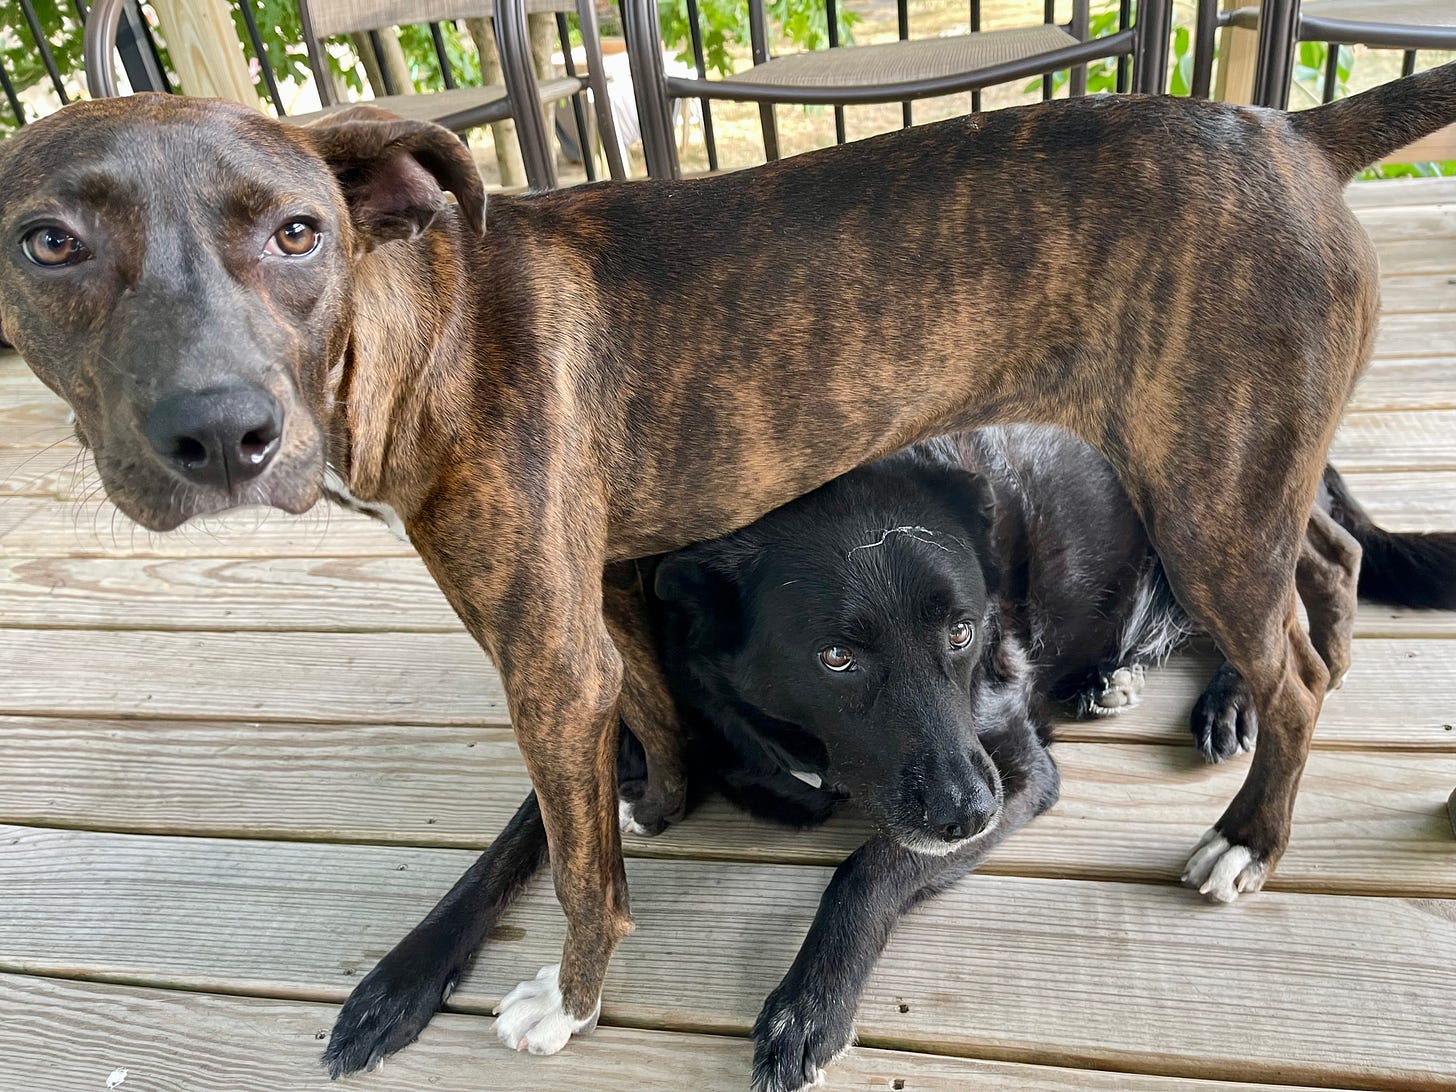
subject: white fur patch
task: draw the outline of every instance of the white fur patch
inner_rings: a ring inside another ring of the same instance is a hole
[[[807,771],[789,769],[789,774],[812,788],[817,789],[822,788],[823,782],[823,778],[816,773]]]
[[[1257,891],[1262,887],[1267,874],[1267,865],[1255,858],[1251,850],[1244,846],[1232,844],[1214,829],[1205,834],[1189,860],[1182,877],[1183,885],[1196,888],[1210,901],[1229,903],[1235,901],[1240,893]]]
[[[534,979],[521,983],[505,996],[494,1011],[497,1017],[495,1028],[497,1036],[505,1045],[537,1055],[555,1054],[564,1047],[572,1035],[595,1027],[600,1010],[600,998],[591,1014],[583,1019],[576,1019],[566,1013],[559,985],[560,964],[542,967]]]
[[[331,466],[326,466],[324,489],[329,498],[347,509],[365,514],[384,522],[391,532],[403,542],[410,543],[410,538],[403,522],[393,508],[389,505],[363,501],[353,495],[335,468]]]
[[[636,821],[634,817],[631,804],[619,798],[618,805],[619,829],[624,834],[644,836],[649,836],[647,829]]]

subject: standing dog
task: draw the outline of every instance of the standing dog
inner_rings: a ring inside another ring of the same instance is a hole
[[[630,925],[614,783],[619,713],[645,746],[647,780],[623,787],[638,825],[657,830],[683,811],[682,740],[630,560],[724,534],[857,465],[925,436],[997,421],[1060,424],[1107,456],[1148,528],[1179,602],[1216,640],[1253,695],[1262,737],[1246,783],[1195,853],[1188,881],[1224,901],[1260,886],[1286,846],[1295,793],[1326,686],[1345,672],[1358,546],[1312,504],[1332,433],[1375,339],[1379,280],[1374,247],[1342,202],[1342,186],[1364,165],[1456,119],[1456,65],[1448,65],[1297,116],[1180,99],[1099,97],[1027,107],[924,126],[708,180],[599,186],[494,202],[487,231],[483,187],[466,149],[447,131],[360,107],[299,129],[228,104],[156,95],[69,105],[0,145],[0,326],[39,376],[72,405],[110,498],[129,516],[155,531],[245,503],[303,511],[325,494],[393,509],[466,626],[497,664],[541,809],[567,932],[562,961],[513,993],[497,1026],[503,1040],[548,1054],[595,1020],[609,956]],[[1210,443],[1208,407],[1217,406],[1227,432]],[[1310,634],[1297,620],[1296,588],[1309,603]]]
[[[1067,698],[1083,713],[1117,714],[1136,702],[1145,671],[1190,636],[1191,622],[1174,601],[1152,547],[1109,465],[1084,443],[1053,428],[988,428],[920,445],[843,476],[733,534],[644,564],[657,597],[653,613],[664,668],[688,730],[692,788],[713,787],[758,817],[797,826],[820,824],[845,798],[856,798],[879,832],[838,868],[795,964],[766,1002],[754,1028],[756,1088],[782,1092],[813,1083],[822,1067],[850,1044],[859,997],[890,931],[904,911],[973,870],[989,851],[1056,800],[1059,780],[1044,746],[1050,736],[1043,699]],[[334,1076],[370,1068],[417,1037],[514,896],[547,856],[537,799],[530,795],[505,830],[425,920],[361,981],[340,1013],[325,1056]],[[1327,468],[1317,504],[1364,547],[1360,594],[1389,604],[1456,609],[1456,534],[1392,534],[1371,523],[1333,468]],[[1224,664],[1194,708],[1193,737],[1206,756],[1251,743],[1256,726],[1243,681]],[[618,779],[641,778],[634,740],[624,731]]]

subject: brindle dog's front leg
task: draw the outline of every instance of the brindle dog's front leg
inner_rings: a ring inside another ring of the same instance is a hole
[[[617,788],[621,799],[621,827],[624,832],[654,836],[682,818],[686,808],[685,737],[655,647],[641,575],[635,561],[608,565],[603,578],[604,615],[609,632],[623,660],[624,670],[620,715],[642,745],[646,755],[647,776],[645,783],[624,783]]]
[[[546,507],[533,509],[527,521],[498,503],[487,508],[472,492],[446,500],[410,529],[421,553],[465,623],[494,659],[504,682],[517,739],[536,792],[548,838],[555,890],[568,922],[562,960],[511,991],[498,1006],[497,1035],[511,1047],[545,1055],[560,1050],[571,1036],[596,1024],[605,972],[615,947],[631,928],[616,805],[618,702],[622,681],[622,660],[609,636],[602,612],[602,536],[595,538],[581,508],[567,517]],[[491,527],[491,550],[478,550],[475,528]]]

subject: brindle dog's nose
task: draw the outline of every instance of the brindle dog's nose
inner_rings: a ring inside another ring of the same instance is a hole
[[[171,467],[194,483],[228,490],[261,474],[278,449],[282,428],[282,413],[276,401],[266,390],[251,386],[233,386],[171,395],[157,403],[146,418],[145,431],[153,449]]]

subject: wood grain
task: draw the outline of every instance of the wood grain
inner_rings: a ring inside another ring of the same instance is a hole
[[[1356,182],[1349,185],[1345,192],[1346,203],[1357,211],[1365,209],[1456,203],[1456,178],[1441,177],[1437,178],[1411,178]]]
[[[299,725],[4,718],[0,728],[0,822],[113,831],[482,848],[504,824],[530,785],[509,729],[393,726]],[[987,869],[1001,874],[1165,881],[1177,877],[1189,848],[1234,795],[1248,770],[1246,760],[1211,768],[1184,746],[1059,742],[1053,750],[1063,775],[1062,803],[996,852]],[[1316,752],[1310,760],[1298,802],[1293,843],[1271,885],[1277,889],[1456,897],[1456,848],[1442,806],[1456,779],[1456,742],[1445,754]],[[869,825],[851,808],[823,827],[801,832],[760,823],[715,799],[661,838],[628,840],[628,852],[637,856],[836,864],[864,839]]]
[[[391,633],[398,632],[459,633],[463,628],[418,557],[325,557],[265,558],[0,558],[0,627],[122,629]],[[1456,613],[1397,609],[1364,602],[1357,616],[1356,634],[1364,636],[1456,636]]]
[[[1456,909],[1440,901],[1264,893],[1257,899],[1218,909],[1175,887],[978,876],[912,912],[893,938],[859,1013],[861,1043],[1007,1060],[1158,1072],[1171,1075],[1416,1089],[1456,1086],[1456,1037],[1434,1033],[1434,1018],[1456,990]],[[128,836],[7,828],[0,831],[0,882],[8,897],[0,928],[0,970],[337,1002],[452,880],[472,855],[456,851]],[[603,1023],[742,1034],[794,953],[829,873],[804,866],[634,860],[628,866],[637,926],[611,967],[603,1009]],[[546,885],[537,883],[505,921],[451,999],[453,1009],[483,1012],[517,981],[558,956],[561,916]]]
[[[1343,470],[1378,469],[1387,472],[1401,470],[1456,470],[1456,410],[1421,409],[1409,411],[1391,411],[1347,414],[1342,422],[1330,451],[1330,462]],[[1456,513],[1452,514],[1452,526],[1456,526]]]
[[[485,1016],[438,1014],[420,1040],[376,1072],[342,1086],[329,1083],[317,1061],[336,1009],[327,1004],[185,992],[0,974],[0,1049],[7,1087],[48,1092],[98,1092],[113,1069],[127,1068],[127,1081],[148,1092],[312,1092],[355,1086],[374,1092],[481,1092],[481,1088],[544,1088],[631,1092],[671,1086],[705,1092],[743,1092],[752,1061],[747,1039],[604,1027],[555,1056],[540,1059],[499,1048]],[[836,1062],[824,1087],[829,1092],[883,1092],[897,1086],[922,1092],[963,1092],[967,1088],[1029,1092],[1274,1092],[1287,1086],[1235,1084],[1034,1066],[857,1048]]]
[[[7,652],[7,684],[0,696],[0,714],[390,724],[505,725],[507,712],[500,681],[481,650],[466,634],[241,633],[11,629],[0,631]],[[1451,746],[1452,735],[1443,729],[1456,712],[1456,657],[1449,639],[1357,639],[1350,679],[1325,705],[1316,739],[1326,746],[1441,750]],[[1150,743],[1184,738],[1187,713],[1212,671],[1207,657],[1183,654],[1154,676],[1142,706],[1126,715],[1072,728],[1077,736]]]
[[[393,536],[381,522],[322,502],[300,517],[261,507],[245,509],[189,523],[171,533],[152,533],[135,524],[103,499],[77,502],[22,496],[0,498],[0,557],[240,557],[417,556],[411,546]]]

